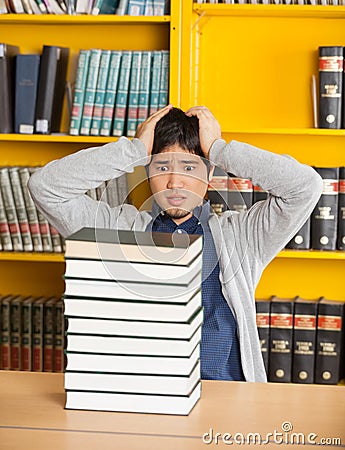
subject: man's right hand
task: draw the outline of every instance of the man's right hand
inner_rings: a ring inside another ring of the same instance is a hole
[[[147,119],[138,126],[137,128],[135,137],[141,140],[145,145],[147,149],[149,157],[151,155],[154,139],[154,133],[155,127],[158,121],[172,109],[172,105],[169,104],[165,107],[159,110],[153,114]]]

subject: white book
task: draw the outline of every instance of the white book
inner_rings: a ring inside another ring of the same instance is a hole
[[[0,0],[0,14],[7,14],[9,12],[7,6],[6,1],[4,0]]]
[[[171,322],[186,322],[201,306],[201,293],[199,290],[188,303],[184,304],[171,303],[167,302],[162,303],[154,302],[110,300],[101,299],[97,300],[84,298],[72,298],[64,297],[65,313],[66,316],[102,318],[129,320],[141,320]]]
[[[72,317],[68,318],[68,333],[87,334],[119,335],[118,336],[146,337],[149,336],[153,338],[169,338],[190,339],[203,322],[203,311],[201,307],[187,322],[163,322],[124,320],[108,319],[101,319]]]
[[[120,0],[118,6],[116,10],[116,14],[119,15],[126,15],[128,10],[128,6],[129,0]]]
[[[66,371],[75,371],[111,373],[151,374],[172,375],[182,375],[189,376],[200,359],[200,345],[198,345],[189,357],[172,357],[162,356],[116,355],[90,354],[86,353],[66,352],[67,360]]]
[[[98,259],[118,261],[148,262],[153,263],[165,263],[181,265],[187,264],[197,256],[202,250],[202,237],[194,235],[156,232],[149,232],[94,228],[83,228],[66,239],[66,248],[65,257],[70,258]]]
[[[200,382],[188,396],[149,395],[137,394],[110,393],[71,391],[66,391],[66,409],[93,410],[105,411],[162,414],[167,414],[188,415],[199,399],[201,394],[201,383]]]
[[[33,12],[33,14],[42,14],[42,12],[38,6],[35,0],[29,0],[29,3]]]
[[[65,296],[111,299],[118,299],[134,301],[171,302],[187,304],[191,298],[201,287],[201,273],[200,271],[189,284],[175,284],[142,283],[102,280],[93,280],[65,278]]]
[[[151,355],[178,356],[190,356],[196,347],[200,343],[201,337],[201,328],[200,326],[190,339],[162,339],[158,338],[109,336],[71,334],[67,331],[67,350],[75,352],[101,353],[106,354]]]
[[[64,386],[66,390],[90,391],[107,392],[118,392],[148,394],[175,395],[188,395],[196,384],[200,381],[200,362],[195,367],[192,373],[188,376],[173,376],[150,374],[120,374],[116,373],[112,374],[98,373],[66,372],[64,378]]]
[[[182,266],[158,264],[138,263],[131,263],[119,261],[108,261],[72,259],[66,259],[65,277],[101,280],[111,280],[129,282],[142,282],[164,284],[172,283],[177,284],[188,285],[198,274],[202,269],[202,253],[189,264]]]

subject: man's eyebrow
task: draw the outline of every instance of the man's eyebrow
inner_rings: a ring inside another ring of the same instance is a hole
[[[184,159],[179,160],[178,162],[184,164],[198,164],[200,163],[200,159],[199,158],[195,158],[195,159],[188,160]],[[156,158],[151,162],[154,164],[167,164],[172,162],[172,159],[164,159],[166,160],[160,159],[156,159]]]
[[[155,164],[167,164],[171,162],[171,160],[162,160],[154,159],[153,162]]]
[[[199,164],[200,160],[198,159],[194,159],[190,160],[181,160],[180,162],[184,163],[185,164]]]
[[[195,165],[200,164],[201,158],[195,158],[191,159],[179,159],[177,162],[180,164],[193,164]],[[152,164],[160,165],[163,164],[169,164],[174,162],[174,158],[168,159],[158,159],[154,158],[152,162]]]

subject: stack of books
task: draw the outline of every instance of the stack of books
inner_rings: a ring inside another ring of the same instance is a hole
[[[73,409],[188,415],[200,397],[200,346],[203,315],[201,300],[202,238],[194,235],[109,230],[103,229],[84,228],[66,239],[65,306],[65,315],[67,319],[67,365],[65,374],[66,408]]]

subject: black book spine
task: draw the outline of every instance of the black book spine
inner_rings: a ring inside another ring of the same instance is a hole
[[[260,186],[254,185],[253,188],[253,204],[257,202],[262,200],[266,200],[268,196],[268,192],[262,189]]]
[[[212,208],[216,214],[221,215],[224,211],[228,210],[228,175],[223,170],[216,166],[214,170],[213,176],[209,184],[208,189],[208,199]]]
[[[14,89],[15,67],[15,56],[20,52],[18,47],[9,45],[4,43],[0,43],[0,109],[1,113],[0,128],[0,133],[13,133],[14,129]]]
[[[58,55],[56,77],[54,95],[53,105],[53,109],[51,121],[51,132],[56,133],[60,132],[61,120],[62,116],[63,104],[65,94],[66,86],[66,80],[68,63],[69,53],[69,48],[58,47]]]
[[[293,301],[277,302],[273,300],[271,301],[270,324],[270,344],[269,367],[269,381],[274,382],[291,382],[292,372],[292,357],[293,335]]]
[[[270,323],[270,300],[262,300],[256,299],[256,321],[259,337],[262,355],[267,375],[268,375],[269,359],[269,345]]]
[[[35,112],[37,93],[40,59],[40,55],[33,55],[25,54],[16,56],[16,70],[15,93],[15,133],[33,134],[34,130]]]
[[[310,249],[310,233],[311,221],[310,216],[307,220],[296,234],[289,242],[286,246],[286,248],[291,249],[299,249],[303,250]]]
[[[253,187],[252,182],[248,179],[241,178],[237,177],[232,174],[229,174],[228,191],[228,206],[230,210],[234,210],[240,212],[248,210],[252,206],[253,202]]]
[[[323,192],[311,216],[311,228],[312,248],[319,250],[335,250],[337,237],[338,205],[339,177],[339,168],[315,168],[315,169],[323,179]]]
[[[33,328],[32,355],[32,370],[35,372],[43,372],[43,353],[44,319],[44,303],[45,299],[39,297],[34,303],[32,309],[32,318],[33,322],[32,324]]]
[[[51,122],[53,107],[53,103],[56,77],[58,54],[59,49],[55,46],[43,46],[38,83],[38,88],[36,105],[35,116],[35,133],[50,134]]]
[[[292,381],[296,383],[301,383],[310,384],[314,382],[315,352],[316,336],[317,309],[318,302],[295,302],[294,323],[294,333],[293,356],[293,364]]]
[[[21,327],[22,317],[21,319],[22,311],[22,297],[17,297],[11,302],[10,309],[10,314],[11,328],[10,332],[11,338],[10,342],[11,352],[11,358],[10,356],[12,370],[21,370]]]
[[[319,128],[340,129],[341,127],[342,118],[343,66],[343,47],[339,46],[323,46],[319,48]]]
[[[345,167],[339,167],[339,196],[338,201],[338,222],[337,243],[337,248],[340,250],[345,250]]]
[[[44,313],[43,328],[43,370],[46,372],[54,372],[54,343],[55,311],[55,306],[56,298],[49,298],[44,304],[44,308],[43,315]]]
[[[324,384],[337,384],[344,374],[344,302],[338,302],[322,303],[322,300],[319,305],[318,317],[316,355],[315,374],[315,383]]]

